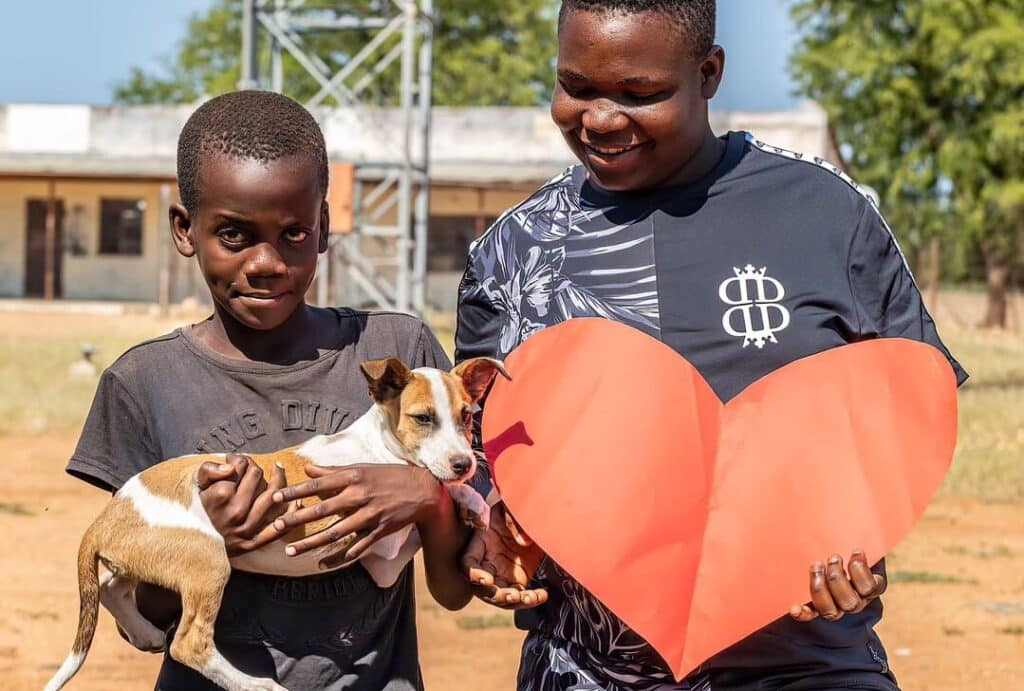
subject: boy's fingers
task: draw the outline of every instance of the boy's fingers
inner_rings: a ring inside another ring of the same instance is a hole
[[[330,498],[302,508],[296,511],[284,514],[276,519],[275,524],[280,532],[311,522],[319,521],[332,516],[343,516],[343,520],[334,524],[332,528],[345,530],[345,535],[362,528],[362,518],[352,520],[354,516],[363,505],[363,503],[343,494]]]
[[[522,591],[517,589],[503,588],[482,588],[477,586],[473,588],[475,595],[489,604],[507,610],[515,610],[528,609],[545,604],[549,598],[546,589],[537,589]]]
[[[800,605],[795,605],[790,609],[789,614],[795,621],[806,622],[811,621],[817,618],[819,614],[806,604],[802,604]]]
[[[214,463],[214,462],[207,461],[200,466],[197,472],[196,481],[201,492],[206,489],[216,482],[225,481],[235,477],[235,470],[231,465]]]
[[[871,571],[863,552],[855,551],[851,557],[848,566],[850,579],[856,592],[864,599],[872,599],[880,595],[877,591],[884,580],[881,576],[877,576]]]
[[[260,536],[270,535],[275,536],[279,535],[277,529],[273,524],[273,519],[288,510],[293,508],[292,504],[285,505],[273,503],[273,493],[276,489],[280,489],[285,481],[284,469],[276,464],[272,472],[271,481],[253,503],[247,520],[240,530],[243,535],[251,536],[254,541],[255,537],[250,535],[257,532]],[[247,545],[244,549],[254,549]]]
[[[271,478],[267,488],[271,490],[271,496],[274,491],[282,489],[287,485],[287,481],[285,469],[282,465],[275,463],[273,467]]]
[[[239,547],[243,552],[258,549],[272,542],[280,537],[278,532],[273,524],[269,524],[259,531],[256,535],[240,544]]]
[[[520,527],[508,511],[506,509],[505,516],[506,526],[511,536],[517,545],[524,547],[532,546],[533,542]]]
[[[285,487],[274,493],[274,501],[281,503],[297,499],[318,496],[322,494],[336,494],[348,485],[346,471],[336,470],[322,476],[314,477],[307,481],[298,484]],[[307,465],[307,469],[315,467]]]
[[[492,588],[495,586],[493,574],[484,569],[477,566],[466,566],[464,561],[464,567],[466,571],[466,575],[468,579],[474,587]]]
[[[304,471],[309,478],[316,478],[323,477],[340,471],[340,469],[336,467],[325,467],[312,464],[306,464],[304,467]]]
[[[363,536],[347,550],[346,556],[346,560],[350,562],[356,561],[380,539],[391,533],[385,530],[379,526],[369,533]]]
[[[353,533],[352,536],[356,541],[349,546],[343,546],[319,561],[319,565],[322,569],[346,567],[357,561],[380,539],[390,534],[378,527],[367,534]]]
[[[340,521],[334,525],[320,532],[287,545],[285,550],[287,555],[296,556],[314,549],[331,545],[345,551],[352,544],[356,537],[356,533],[343,525],[344,521]]]
[[[845,613],[858,613],[867,605],[855,590],[845,569],[840,554],[830,556],[826,571],[826,576],[828,587],[834,601],[841,611]]]
[[[225,464],[233,469],[233,473],[239,481],[248,467],[252,462],[251,458],[247,455],[232,452],[227,454],[225,458]]]
[[[460,559],[460,563],[466,576],[471,583],[486,586],[493,586],[493,576],[481,567],[486,554],[486,544],[478,532],[474,532]]]
[[[831,621],[835,621],[842,617],[842,612],[836,605],[828,588],[824,563],[817,562],[810,568],[810,587],[811,601],[816,611],[824,618]]]
[[[524,589],[529,580],[529,577],[522,565],[510,559],[504,555],[499,553],[488,555],[487,562],[494,569],[494,573],[505,579],[508,583]]]
[[[259,465],[251,462],[246,469],[238,486],[237,494],[240,501],[251,505],[257,496],[266,486],[263,475],[263,472]]]

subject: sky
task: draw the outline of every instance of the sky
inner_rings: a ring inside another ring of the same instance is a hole
[[[211,0],[34,0],[30,2],[4,2],[4,21],[0,30],[0,64],[6,66],[0,84],[0,103],[71,103],[104,104],[112,101],[113,86],[126,78],[131,67],[156,68],[174,53],[175,44],[183,37],[186,17],[210,6]],[[726,47],[726,77],[713,106],[719,110],[776,110],[795,107],[800,101],[791,95],[792,85],[785,64],[795,36],[784,5],[786,0],[718,0],[718,42]]]

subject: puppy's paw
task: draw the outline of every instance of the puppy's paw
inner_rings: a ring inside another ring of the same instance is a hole
[[[472,487],[464,485],[448,485],[448,490],[459,511],[460,520],[465,524],[476,529],[485,529],[489,528],[490,508],[485,499]]]
[[[153,626],[148,626],[142,625],[138,627],[127,628],[123,627],[115,620],[119,633],[135,648],[143,652],[156,653],[160,653],[165,651],[167,638],[165,633]],[[146,622],[140,622],[141,625]]]

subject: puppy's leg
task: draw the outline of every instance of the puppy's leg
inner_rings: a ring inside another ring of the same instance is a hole
[[[251,677],[237,669],[219,653],[214,644],[214,626],[221,603],[224,588],[230,574],[230,565],[221,545],[215,545],[205,566],[202,559],[190,559],[192,567],[199,566],[199,570],[183,575],[179,584],[183,610],[181,619],[170,648],[170,654],[177,661],[196,670],[215,683],[230,691],[288,691],[271,679]]]
[[[100,577],[100,602],[111,614],[127,637],[132,646],[140,650],[151,652],[161,652],[166,646],[166,635],[139,613],[135,599],[135,591],[138,581],[108,571]]]
[[[448,485],[447,489],[453,501],[458,508],[460,518],[466,525],[479,529],[489,528],[490,508],[483,496],[478,493],[473,487],[465,484],[460,485]]]

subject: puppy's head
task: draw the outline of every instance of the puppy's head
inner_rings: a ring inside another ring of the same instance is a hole
[[[483,396],[497,373],[510,377],[501,362],[488,358],[476,358],[465,361],[449,372],[431,368],[410,369],[396,357],[365,362],[361,368],[369,386],[370,396],[385,415],[389,432],[405,450],[405,457],[426,468],[443,483],[460,483],[472,476],[476,468],[476,459],[470,443],[474,406]]]

